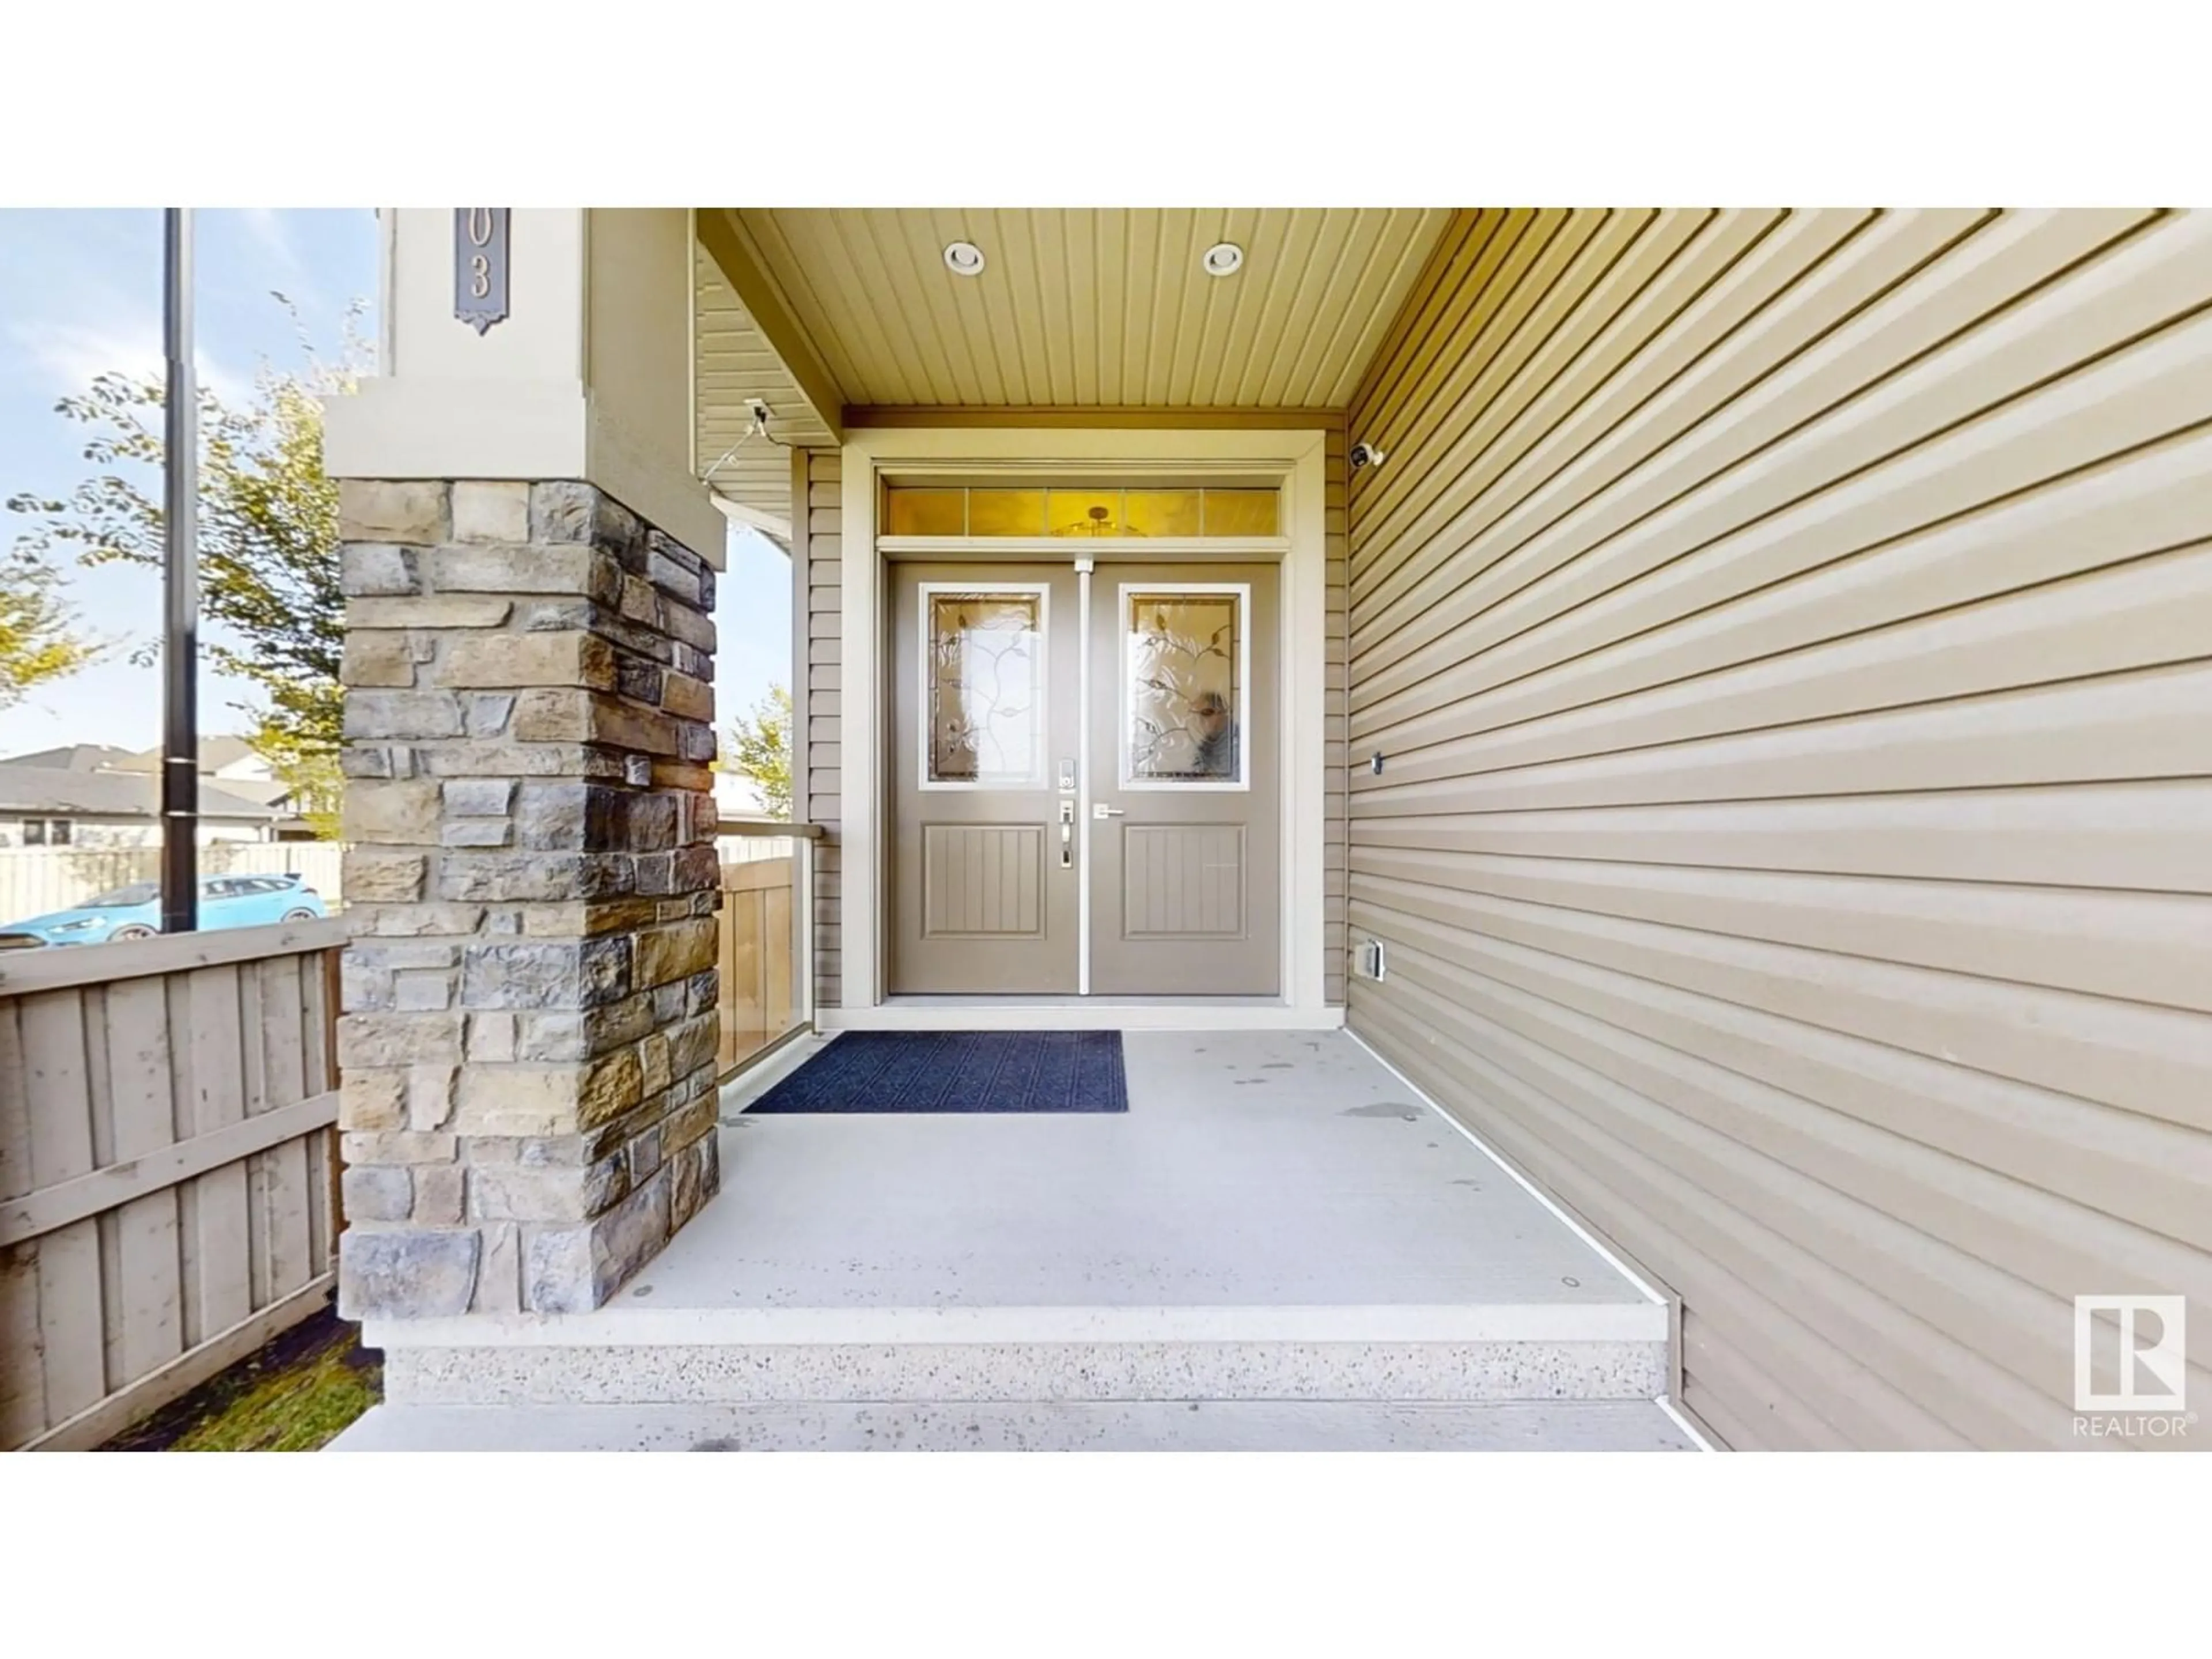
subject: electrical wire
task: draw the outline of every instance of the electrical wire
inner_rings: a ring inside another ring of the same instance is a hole
[[[768,428],[771,414],[765,404],[755,403],[751,414],[751,422],[734,444],[706,471],[702,478],[702,483],[711,485],[714,477],[728,461],[735,456],[750,439],[758,436],[778,447],[789,447],[793,446],[774,437]]]

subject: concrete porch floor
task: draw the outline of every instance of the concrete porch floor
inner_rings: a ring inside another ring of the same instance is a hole
[[[740,1079],[724,1099],[724,1196],[672,1244],[627,1294],[659,1308],[1048,1309],[1114,1312],[1185,1308],[1221,1324],[1232,1309],[1395,1308],[1645,1308],[1650,1299],[1343,1032],[1131,1033],[1123,1037],[1130,1110],[1116,1115],[745,1115],[744,1108],[822,1046],[815,1038],[765,1077]]]
[[[1692,1443],[1653,1399],[1664,1389],[1667,1310],[1351,1037],[1340,1032],[1144,1033],[1124,1036],[1131,1109],[1117,1115],[748,1116],[743,1109],[824,1042],[809,1038],[724,1092],[721,1194],[611,1306],[588,1316],[372,1324],[363,1340],[386,1350],[391,1401],[342,1437],[338,1449],[530,1443],[545,1449],[939,1447],[1683,1448]]]

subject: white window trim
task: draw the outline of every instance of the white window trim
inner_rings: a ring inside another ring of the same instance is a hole
[[[889,791],[887,608],[889,563],[876,536],[879,481],[884,473],[963,465],[970,472],[1049,473],[1053,469],[1216,472],[1276,479],[1284,491],[1280,617],[1284,686],[1279,714],[1284,995],[1273,1005],[1249,1009],[1205,1004],[1117,1007],[1101,1002],[1091,1012],[1130,1030],[1152,1025],[1188,1030],[1194,1019],[1217,1028],[1322,1029],[1341,1025],[1344,1011],[1327,1005],[1325,980],[1326,744],[1326,618],[1325,434],[1314,430],[860,428],[843,447],[840,499],[842,544],[841,647],[843,672],[841,791],[842,1007],[817,1011],[822,1030],[890,1029],[913,1023],[914,1011],[887,1007],[883,986],[887,941]],[[999,1004],[989,1017],[1009,1028],[1066,1024],[1071,1010]],[[1106,547],[1064,538],[1056,556],[1105,558]]]
[[[1252,591],[1250,583],[1199,582],[1120,583],[1116,586],[1115,626],[1119,641],[1120,671],[1117,676],[1117,786],[1121,791],[1172,793],[1248,793],[1251,791],[1249,735],[1251,731],[1251,655]],[[1132,767],[1131,634],[1127,624],[1131,594],[1147,593],[1235,594],[1237,601],[1238,659],[1237,668],[1237,702],[1236,715],[1237,773],[1233,780],[1210,782],[1194,779],[1137,779]]]

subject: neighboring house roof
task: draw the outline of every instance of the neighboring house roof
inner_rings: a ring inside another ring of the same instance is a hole
[[[87,772],[106,770],[144,770],[136,763],[140,758],[138,752],[106,744],[79,744],[44,750],[0,760],[0,766]],[[156,750],[154,769],[158,769],[159,754]]]
[[[158,779],[144,772],[86,771],[9,764],[0,768],[0,816],[22,814],[155,818],[160,811]],[[275,808],[202,781],[198,792],[200,817],[266,823],[282,815]]]
[[[234,796],[272,807],[290,801],[293,792],[290,786],[275,778],[222,777],[215,787]],[[210,786],[204,781],[208,775],[203,769],[202,791],[204,794]]]
[[[260,758],[258,753],[246,739],[234,734],[203,738],[199,745],[198,754],[201,770],[217,771],[243,760]]]
[[[203,775],[215,774],[244,761],[259,761],[261,757],[246,740],[233,734],[201,738],[197,749],[198,769]],[[159,745],[137,751],[116,751],[123,757],[112,763],[116,769],[158,773],[163,759],[163,749]]]
[[[61,771],[80,775],[158,777],[163,753],[160,746],[136,751],[106,744],[81,744],[53,748],[0,760],[0,768]],[[225,735],[203,739],[198,748],[198,771],[203,781],[202,799],[209,798],[206,780],[234,767],[250,772],[266,767],[267,762],[241,737]],[[266,808],[292,800],[292,787],[270,775],[222,776],[217,787],[236,800]],[[0,810],[52,810],[45,808]]]

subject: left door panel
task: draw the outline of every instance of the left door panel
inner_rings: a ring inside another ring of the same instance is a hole
[[[1079,988],[1078,828],[1073,822],[1079,721],[1077,579],[1068,565],[893,565],[894,919],[888,988],[894,994],[1074,993]]]

